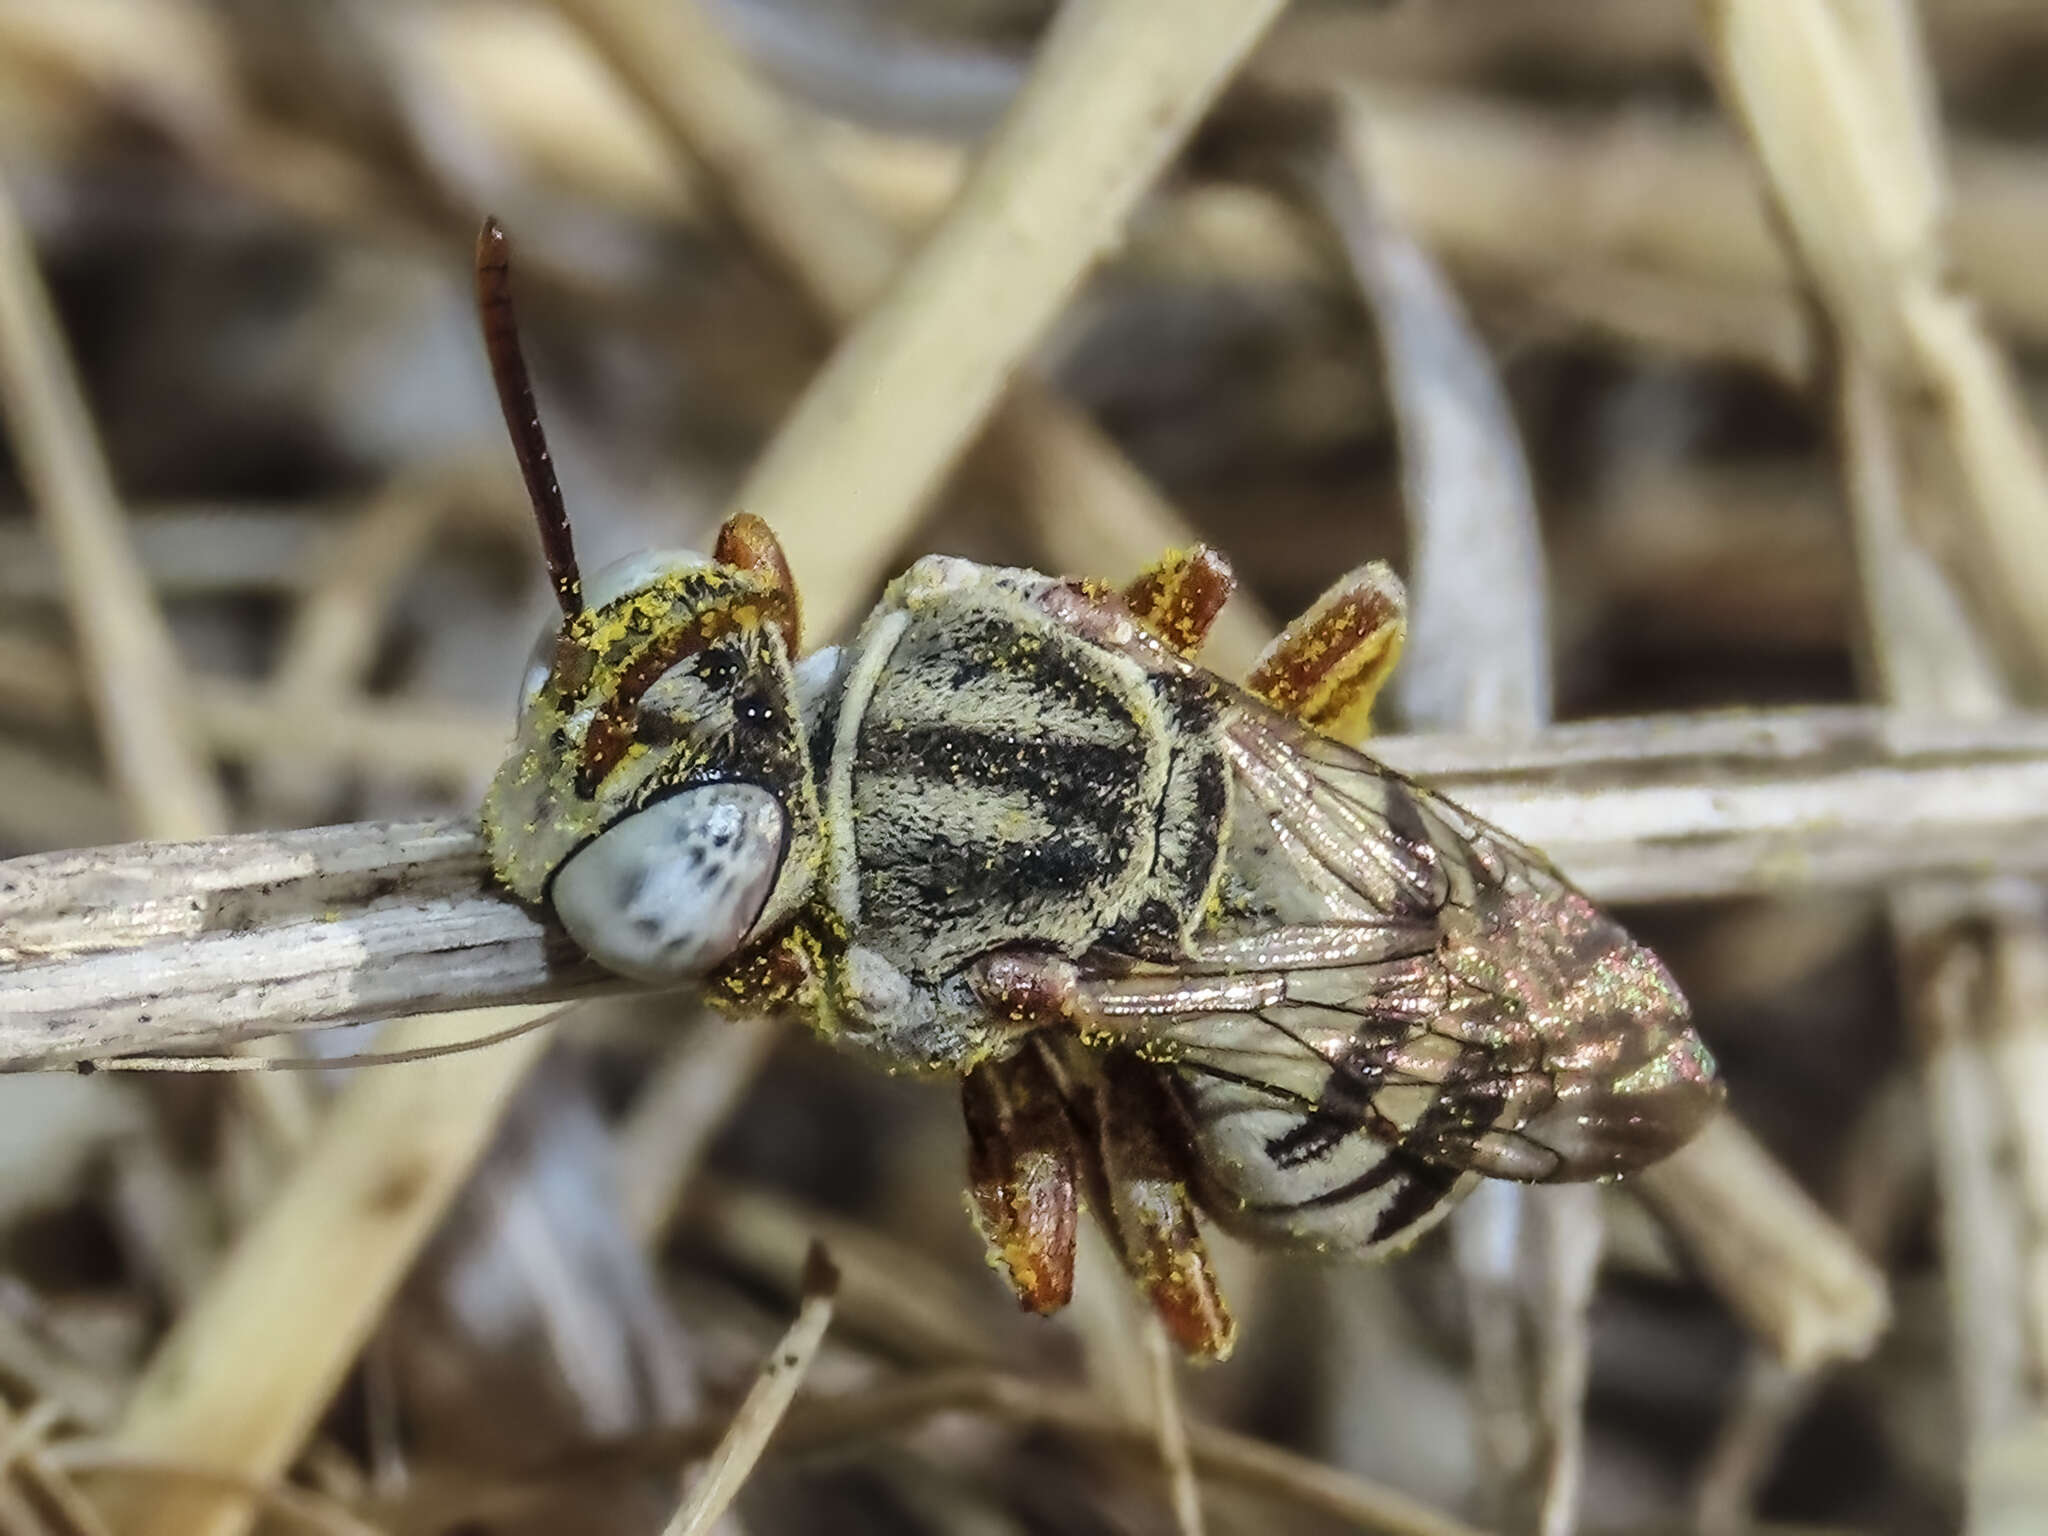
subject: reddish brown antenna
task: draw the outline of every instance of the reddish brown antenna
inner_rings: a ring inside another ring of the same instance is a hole
[[[574,616],[583,609],[582,588],[569,520],[537,410],[519,336],[510,289],[508,239],[495,217],[486,216],[479,231],[475,255],[475,283],[481,327],[499,401],[530,499],[552,585],[565,616]]]

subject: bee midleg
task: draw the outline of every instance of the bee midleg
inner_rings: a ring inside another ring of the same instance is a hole
[[[1139,622],[1183,657],[1192,659],[1199,651],[1209,631],[1235,587],[1235,576],[1224,557],[1207,545],[1197,544],[1185,550],[1170,550],[1123,589],[1122,599]]]
[[[1079,1022],[1080,982],[1078,969],[1068,958],[1053,952],[1013,947],[984,954],[966,967],[966,978],[978,1002],[998,1019],[1027,1028],[1051,1028]]]
[[[1187,1128],[1155,1066],[1123,1051],[1103,1055],[1071,1045],[1065,1057],[1077,1075],[1088,1076],[1096,1158],[1094,1199],[1102,1225],[1122,1263],[1181,1349],[1193,1359],[1226,1359],[1234,1342],[1234,1326],[1199,1227],[1191,1193],[1193,1149]]]
[[[1000,1267],[1024,1308],[1045,1315],[1065,1307],[1072,1297],[1080,1179],[1087,1151],[1041,1048],[1029,1044],[1014,1057],[984,1062],[962,1079],[962,1103],[968,1135],[970,1211],[989,1248],[992,1267]]]
[[[1340,579],[1265,648],[1246,681],[1248,690],[1278,709],[1337,739],[1355,742],[1368,735],[1372,705],[1397,661],[1405,635],[1405,592],[1397,576],[1382,562],[1371,562]]]

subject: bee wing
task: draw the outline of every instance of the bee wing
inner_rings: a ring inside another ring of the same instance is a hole
[[[1686,1003],[1661,965],[1534,853],[1449,802],[1247,698],[1233,706],[1224,731],[1235,783],[1228,869],[1234,909],[1199,950],[1173,966],[1090,967],[1081,986],[1084,1012],[1101,1032],[1174,1070],[1214,1187],[1204,1197],[1219,1217],[1276,1237],[1358,1248],[1414,1234],[1472,1174],[1531,1181],[1582,1180],[1624,1173],[1661,1157],[1688,1138],[1720,1098],[1710,1059],[1689,1026]]]

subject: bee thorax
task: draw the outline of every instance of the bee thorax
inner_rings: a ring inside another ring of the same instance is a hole
[[[1014,1049],[1019,1035],[991,1018],[964,977],[933,983],[916,981],[876,950],[857,944],[848,948],[838,971],[834,1010],[838,1042],[880,1054],[892,1068],[965,1072],[978,1062]]]

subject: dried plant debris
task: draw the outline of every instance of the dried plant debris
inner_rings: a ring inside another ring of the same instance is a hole
[[[2015,1533],[2048,1526],[2048,1068],[2048,615],[2043,469],[2048,21],[2008,0],[1405,0],[663,0],[19,1],[0,20],[0,1533],[66,1533],[1022,1532]],[[691,990],[627,983],[498,876],[483,799],[569,594],[549,591],[472,311],[472,242],[486,210],[511,233],[527,366],[586,581],[650,548],[716,552],[806,651],[846,640],[887,581],[929,552],[1090,578],[1128,596],[1168,645],[1351,737],[1394,666],[1372,752],[1541,850],[1669,964],[1728,1086],[1730,1113],[1653,1173],[1557,1203],[1494,1182],[1448,1232],[1370,1267],[1187,1244],[1203,1200],[1155,1083],[1050,1044],[970,1077],[971,1148],[957,1089],[877,1072],[773,1019],[723,1020]]]

